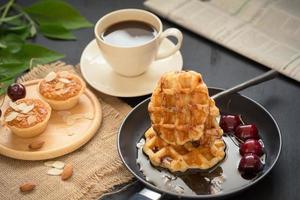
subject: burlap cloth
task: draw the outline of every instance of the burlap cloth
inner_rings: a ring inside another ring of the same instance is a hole
[[[109,191],[115,186],[128,182],[133,178],[132,176],[123,165],[118,155],[116,143],[117,133],[120,124],[131,108],[117,98],[108,96],[95,91],[93,91],[100,100],[103,112],[103,118],[101,126],[96,135],[85,145],[74,152],[69,154],[52,160],[59,160],[67,163],[71,162],[74,166],[74,173],[71,179],[67,181],[61,181],[60,177],[46,175],[48,168],[44,165],[44,161],[23,161],[0,156],[0,200],[33,199],[94,199]],[[19,78],[19,81],[31,80],[45,76],[49,71],[67,70],[75,70],[73,66],[60,62],[54,64],[41,66],[34,68],[30,72]],[[37,184],[35,190],[25,195],[19,191],[20,184],[27,181],[35,181]]]

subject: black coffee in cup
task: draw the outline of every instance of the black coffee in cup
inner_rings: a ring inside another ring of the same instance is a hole
[[[157,35],[157,31],[154,27],[147,23],[139,21],[124,21],[113,24],[106,29],[105,29],[101,35],[101,37],[104,41],[113,45],[114,45],[122,47],[131,47],[138,46],[144,44],[153,39]]]

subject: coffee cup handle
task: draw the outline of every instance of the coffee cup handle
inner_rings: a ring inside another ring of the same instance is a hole
[[[168,37],[171,36],[175,37],[177,40],[177,44],[173,47],[169,49],[166,51],[158,52],[156,56],[156,60],[162,59],[170,56],[177,52],[180,48],[182,44],[183,36],[180,30],[179,30],[175,28],[168,28],[170,29],[166,29],[160,36],[159,40],[160,44],[158,45],[161,45],[163,40]]]

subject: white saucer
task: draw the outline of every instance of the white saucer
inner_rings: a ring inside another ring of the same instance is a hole
[[[99,91],[109,95],[121,97],[133,97],[151,94],[157,82],[162,74],[166,72],[171,71],[181,70],[183,63],[181,54],[179,51],[170,57],[153,62],[147,71],[143,74],[139,76],[135,77],[125,77],[115,73],[105,60],[102,55],[96,43],[96,40],[92,40],[86,47],[83,52],[81,56],[80,65],[81,71],[84,78],[92,87]],[[159,51],[164,51],[169,48],[175,46],[169,39],[165,39],[162,44]]]

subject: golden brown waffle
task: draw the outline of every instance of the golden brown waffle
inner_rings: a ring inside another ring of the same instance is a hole
[[[204,125],[209,112],[209,99],[208,90],[199,73],[192,71],[181,71],[179,72],[170,72],[163,75],[159,81],[152,95],[148,108],[153,128],[162,139],[166,142],[173,145],[182,145],[189,141],[195,141],[200,139],[204,132]]]
[[[146,131],[145,135],[146,141],[144,146],[143,151],[148,155],[151,162],[154,166],[158,166],[169,169],[171,172],[175,172],[179,171],[183,172],[189,169],[200,169],[204,170],[213,167],[223,159],[225,155],[224,148],[225,150],[225,145],[223,141],[220,137],[211,142],[211,144],[199,145],[200,144],[194,145],[192,143],[185,145],[170,145],[160,138],[152,128],[151,128]],[[204,133],[207,134],[211,134],[208,132]],[[211,130],[209,129],[206,130],[209,131]]]
[[[214,100],[210,98],[209,101],[210,106],[209,107],[209,114],[205,123],[205,130],[203,135],[200,139],[199,141],[200,145],[211,145],[211,143],[215,140],[222,137],[223,133],[223,131],[220,127],[218,123],[216,118],[220,116],[219,110],[216,106]]]

